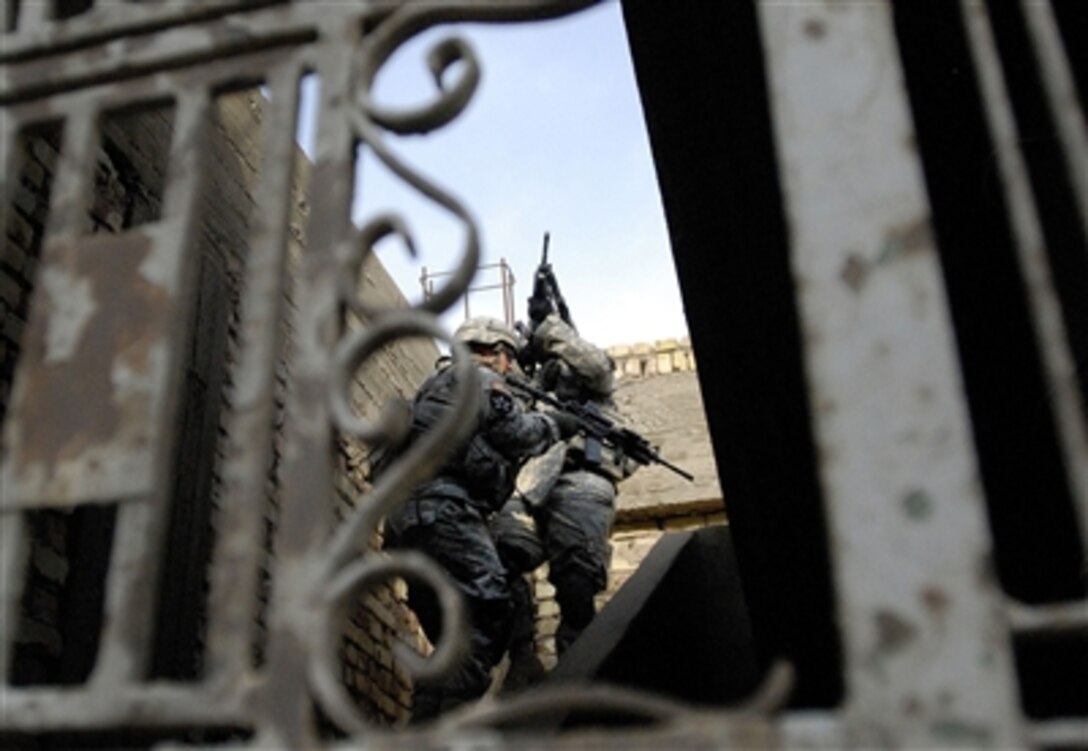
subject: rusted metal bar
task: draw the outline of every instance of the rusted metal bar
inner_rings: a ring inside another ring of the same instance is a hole
[[[165,521],[164,498],[158,495],[146,501],[123,504],[118,510],[107,583],[103,623],[95,667],[91,678],[92,690],[105,695],[112,694],[118,686],[144,679],[147,669],[157,601],[155,596],[159,570]]]
[[[74,237],[86,231],[89,225],[88,214],[88,200],[91,193],[99,143],[98,121],[100,110],[92,106],[70,113],[65,122],[61,150],[59,155],[51,204],[49,225],[46,241],[47,247],[57,247],[71,242]]]
[[[77,49],[83,46],[104,44],[112,39],[149,32],[178,24],[211,20],[241,11],[257,9],[265,5],[282,4],[282,0],[164,0],[151,4],[139,2],[96,2],[85,11],[65,20],[52,20],[49,9],[54,0],[38,0],[30,2],[17,2],[18,12],[12,14],[16,22],[14,31],[5,34],[0,61],[52,55],[58,49]]]
[[[351,190],[354,172],[354,142],[346,112],[352,97],[350,70],[343,52],[358,42],[361,28],[355,23],[324,30],[327,42],[315,50],[315,71],[321,82],[319,117],[312,184],[322,186],[322,199],[313,204],[306,234],[307,244],[293,288],[296,310],[291,322],[297,334],[291,365],[292,385],[286,409],[282,481],[282,514],[274,539],[273,586],[270,602],[267,670],[271,676],[294,674],[300,679],[289,684],[278,680],[263,687],[257,713],[265,734],[258,742],[292,746],[313,745],[313,724],[306,680],[308,649],[298,636],[319,630],[316,600],[320,588],[312,558],[325,542],[333,522],[333,493],[331,479],[332,433],[327,400],[331,354],[340,329],[336,285],[338,269],[336,248],[349,237]]]
[[[18,76],[6,67],[0,67],[0,105],[55,95],[115,82],[137,80],[157,72],[187,69],[268,50],[278,50],[283,54],[314,40],[314,29],[319,24],[338,17],[345,24],[360,11],[352,5],[311,3],[240,13],[232,18],[232,34],[221,34],[218,23],[208,22],[162,29],[156,32],[154,44],[134,45],[122,39],[68,52],[60,62],[49,57],[55,47],[44,47],[41,58],[18,62]]]
[[[189,686],[152,682],[137,684],[115,684],[102,691],[83,687],[68,688],[3,687],[5,692],[0,707],[0,727],[6,732],[30,733],[128,728],[197,727],[250,727],[246,711],[236,694],[211,692]]]
[[[270,72],[268,84],[271,98],[263,125],[263,165],[256,211],[256,224],[246,258],[245,287],[240,318],[239,359],[235,369],[232,410],[226,432],[230,443],[224,467],[220,507],[216,516],[217,540],[213,559],[207,642],[209,681],[237,680],[249,666],[257,603],[258,566],[263,552],[263,510],[267,503],[266,484],[274,432],[276,372],[284,307],[291,201],[297,154],[296,135],[302,62],[293,59]]]
[[[152,422],[151,435],[155,436],[149,456],[152,485],[145,501],[120,507],[107,587],[106,609],[98,661],[91,681],[102,690],[116,682],[136,681],[145,678],[157,604],[156,589],[162,556],[161,552],[172,488],[170,480],[176,442],[177,387],[181,380],[182,348],[188,337],[188,310],[196,264],[195,231],[199,217],[197,207],[204,181],[203,159],[206,151],[199,147],[206,137],[210,113],[209,92],[201,86],[179,95],[175,131],[171,146],[163,217],[152,253],[139,269],[145,279],[161,289],[165,297],[164,330],[156,332],[161,341],[156,355],[164,360],[147,416]]]

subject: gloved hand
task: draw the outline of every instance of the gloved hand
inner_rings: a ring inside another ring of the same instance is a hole
[[[554,305],[550,298],[539,297],[535,295],[529,298],[528,305],[528,313],[531,324],[531,328],[534,330],[544,321],[547,316],[554,312]]]
[[[546,391],[554,391],[559,380],[563,373],[564,368],[562,363],[557,357],[550,357],[542,361],[537,378],[540,388]],[[536,352],[543,352],[542,348],[537,344]]]
[[[561,438],[566,439],[578,433],[581,427],[581,423],[576,417],[564,412],[557,411],[551,413],[551,416],[556,423]]]

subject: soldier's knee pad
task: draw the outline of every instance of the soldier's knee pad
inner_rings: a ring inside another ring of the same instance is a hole
[[[504,564],[511,573],[519,574],[531,571],[543,563],[545,556],[544,546],[539,534],[535,520],[522,502],[512,500],[507,503],[491,522],[490,527],[498,553]]]

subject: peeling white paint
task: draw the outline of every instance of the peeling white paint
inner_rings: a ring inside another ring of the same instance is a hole
[[[52,266],[42,270],[41,283],[51,306],[51,313],[46,333],[44,363],[51,364],[66,361],[74,356],[86,328],[98,309],[88,279],[74,278],[64,268]]]

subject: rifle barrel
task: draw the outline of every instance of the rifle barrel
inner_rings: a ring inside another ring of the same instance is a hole
[[[628,456],[643,464],[654,463],[659,464],[691,482],[695,481],[693,475],[663,458],[647,444],[643,438],[629,429],[618,428],[604,415],[590,413],[553,396],[520,378],[507,376],[507,383],[532,397],[574,416],[582,423],[586,430],[590,431],[599,438],[606,438],[615,431],[623,431],[646,445],[642,451],[628,452]],[[620,437],[615,439],[616,445],[622,445],[625,441]],[[642,458],[637,457],[633,454],[640,454]]]
[[[690,482],[694,482],[694,476],[690,473],[662,458],[658,456],[655,461],[670,470],[684,478]]]

